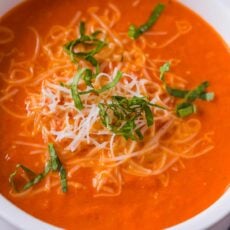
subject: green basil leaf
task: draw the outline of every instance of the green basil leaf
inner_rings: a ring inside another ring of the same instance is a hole
[[[209,82],[206,81],[202,83],[194,89],[188,92],[186,96],[185,95],[185,100],[189,102],[192,102],[197,99],[201,96],[201,94],[205,93],[206,88],[209,86]]]
[[[50,156],[50,162],[52,171],[58,171],[60,175],[61,184],[62,190],[63,192],[67,192],[67,177],[66,172],[57,154],[53,144],[51,143],[49,143],[48,146],[48,148]]]
[[[154,121],[154,117],[150,107],[151,106],[157,107],[159,105],[152,104],[143,97],[137,97],[135,96],[130,99],[122,96],[112,96],[112,102],[109,104],[103,104],[101,103],[98,105],[101,122],[104,126],[117,135],[123,136],[125,139],[138,140],[136,139],[142,140],[143,136],[140,129],[136,128],[136,122],[139,117],[145,116],[146,121],[148,128],[152,125]]]
[[[9,177],[9,182],[13,189],[18,192],[19,191],[16,185],[14,179],[15,181],[15,175],[16,177],[19,168],[21,168],[26,174],[29,178],[31,177],[35,177],[36,175],[37,174],[25,166],[21,164],[17,164],[15,170]]]
[[[145,32],[149,30],[156,22],[160,16],[163,11],[166,5],[159,3],[154,9],[146,23],[142,24],[141,26],[137,27],[134,25],[130,25],[128,32],[128,36],[133,39],[136,39]]]
[[[192,103],[182,102],[184,103],[178,104],[177,103],[176,109],[176,113],[179,117],[183,118],[188,116],[194,113],[196,113],[196,106]]]
[[[85,23],[82,21],[81,20],[79,28],[80,36],[81,37],[83,37],[85,34]]]
[[[101,87],[103,88],[96,90],[97,93],[102,93],[116,86],[116,85],[120,80],[122,76],[122,72],[120,71],[118,71],[112,82],[109,83]]]
[[[50,159],[46,165],[44,171],[38,174],[37,174],[28,168],[23,165],[20,164],[16,165],[16,168],[14,172],[10,175],[9,180],[10,183],[15,192],[21,192],[27,190],[40,182],[47,176],[50,171],[54,171],[52,172],[58,171],[60,175],[62,191],[65,192],[67,191],[67,177],[66,172],[56,152],[53,144],[49,142],[48,147],[48,149],[50,157]],[[29,182],[26,183],[20,191],[16,186],[15,181],[15,177],[17,174],[19,168],[21,168],[27,175],[30,179]]]
[[[167,92],[168,92],[169,95],[179,98],[185,98],[186,96],[189,92],[188,90],[183,90],[169,87],[167,84],[165,87]]]
[[[144,106],[144,110],[147,123],[148,128],[149,127],[153,125],[153,114],[149,106]]]
[[[163,82],[165,88],[168,94],[174,97],[184,99],[181,103],[176,105],[176,112],[177,116],[182,117],[186,117],[196,112],[196,107],[194,103],[193,103],[196,99],[207,100],[205,101],[210,101],[214,99],[215,95],[213,92],[205,92],[209,85],[209,82],[206,81],[197,86],[195,89],[191,90],[184,90],[170,87],[170,86],[166,84],[165,79],[165,72],[169,71],[170,67],[170,65],[167,61],[163,66],[160,67],[160,78]]]
[[[125,139],[129,139],[130,138],[132,140],[136,140],[135,136],[134,134],[136,125],[134,121],[136,119],[134,118],[133,118],[129,120],[119,129],[118,130],[114,130],[117,135],[121,135],[124,136]]]
[[[170,62],[166,62],[165,64],[160,67],[160,78],[163,82],[165,80],[165,76],[164,76],[166,72],[168,72],[170,69]]]
[[[51,166],[49,162],[45,168],[44,172],[40,173],[34,177],[34,178],[24,185],[23,190],[24,191],[28,189],[42,181],[45,177],[51,170]]]
[[[202,93],[199,98],[206,101],[210,101],[214,100],[215,96],[214,92],[204,92],[206,93]]]
[[[67,184],[67,174],[65,168],[61,165],[60,169],[59,170],[59,171],[61,182],[62,191],[65,192],[63,193],[67,192],[68,189]]]
[[[73,81],[70,87],[71,91],[71,95],[74,101],[75,107],[80,110],[84,109],[83,108],[83,105],[79,94],[78,91],[78,84],[82,76],[86,69],[82,68],[84,69],[79,70],[76,74],[73,79]]]
[[[97,35],[101,33],[100,31],[96,31],[90,35],[85,35],[85,24],[84,22],[80,22],[79,30],[80,34],[80,37],[67,43],[64,45],[64,49],[66,52],[70,57],[72,62],[76,63],[78,62],[77,58],[82,59],[83,59],[89,62],[95,67],[99,64],[98,63],[94,56],[95,55],[98,53],[107,45],[105,41],[102,41],[96,38]],[[88,47],[90,46],[93,47],[91,50],[84,52],[76,52],[75,50],[78,45],[82,45]]]
[[[141,129],[136,129],[135,132],[139,139],[139,140],[143,140],[144,137],[140,130]]]
[[[95,76],[90,69],[86,69],[84,74],[83,77],[84,82],[85,80],[86,85],[92,87],[93,89],[92,80],[93,78],[94,80]]]
[[[53,171],[56,171],[59,167],[59,161],[58,157],[54,148],[54,145],[51,143],[48,144],[48,149],[50,156],[51,167]]]

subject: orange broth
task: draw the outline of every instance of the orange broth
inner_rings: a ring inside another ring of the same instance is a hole
[[[93,191],[90,187],[89,180],[90,172],[83,170],[75,176],[77,180],[87,185],[87,189],[75,191],[72,187],[66,194],[58,193],[53,190],[34,196],[20,198],[9,196],[10,186],[8,181],[9,175],[14,171],[16,163],[22,163],[36,169],[38,171],[43,169],[40,155],[26,155],[30,148],[22,146],[16,149],[12,146],[12,141],[17,139],[20,132],[20,120],[13,118],[0,109],[0,118],[1,122],[0,131],[0,175],[1,181],[0,192],[17,206],[34,216],[51,224],[68,229],[146,229],[160,229],[175,225],[192,217],[207,208],[223,194],[230,182],[230,143],[227,139],[230,128],[229,116],[230,112],[230,95],[227,87],[230,83],[230,57],[228,48],[212,28],[199,17],[185,7],[174,1],[161,1],[166,3],[166,9],[152,30],[163,31],[173,34],[175,29],[172,24],[172,20],[188,20],[192,26],[192,32],[181,37],[165,48],[159,49],[148,49],[151,58],[160,57],[167,60],[173,57],[180,60],[180,64],[174,67],[173,71],[186,78],[191,86],[197,85],[202,81],[208,80],[211,84],[211,89],[216,95],[214,102],[210,103],[199,102],[199,113],[193,116],[199,116],[203,126],[201,133],[213,130],[215,147],[212,151],[198,158],[187,160],[182,160],[183,164],[178,164],[179,171],[167,170],[170,178],[169,184],[165,187],[153,176],[132,178],[125,183],[121,194],[116,197],[93,197]],[[2,18],[0,24],[11,28],[16,35],[14,41],[4,46],[0,44],[0,49],[5,52],[9,52],[14,47],[25,52],[24,61],[32,55],[33,45],[31,41],[33,36],[26,27],[31,26],[36,27],[42,39],[52,25],[67,25],[78,9],[84,13],[88,7],[93,6],[106,7],[107,1],[103,0],[90,0],[86,1],[70,0],[44,0],[42,1],[27,1],[12,10]],[[156,0],[150,1],[144,0],[136,7],[131,7],[132,1],[111,0],[121,11],[122,15],[117,27],[121,32],[125,32],[131,23],[138,25],[146,21],[146,17],[157,2]],[[21,114],[25,113],[24,105],[25,95],[21,94],[11,102],[11,110],[17,109]],[[12,55],[3,59],[0,65],[1,72],[7,72]],[[162,36],[149,36],[148,39],[160,44],[164,42]],[[29,137],[28,141],[42,143],[41,136]],[[4,89],[5,85],[4,81],[0,79],[0,89]]]

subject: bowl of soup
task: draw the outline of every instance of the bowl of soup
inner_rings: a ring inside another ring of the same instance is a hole
[[[230,82],[229,28],[230,22],[229,9],[224,7],[218,0],[195,2],[190,0],[172,1],[152,1],[142,0],[112,1],[44,0],[16,1],[0,1],[0,103],[1,117],[0,170],[1,183],[0,192],[0,226],[10,229],[141,229],[207,229],[228,215],[230,211],[228,204],[230,200],[229,187],[230,180],[229,157],[230,144],[227,140],[229,129],[230,98],[227,86]]]

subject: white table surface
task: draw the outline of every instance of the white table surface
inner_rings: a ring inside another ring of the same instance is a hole
[[[208,230],[226,230],[230,229],[230,215],[229,215],[210,229]],[[0,229],[3,230],[19,230],[13,226],[9,224],[3,220],[0,219]],[[229,8],[230,11],[230,0],[220,0],[224,6]],[[197,230],[199,229],[195,229],[193,230]],[[230,205],[229,203],[228,205]]]

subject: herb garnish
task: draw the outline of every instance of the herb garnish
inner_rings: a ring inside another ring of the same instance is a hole
[[[76,74],[73,79],[73,81],[70,87],[71,93],[71,95],[72,97],[76,108],[80,110],[83,109],[83,105],[79,94],[78,91],[78,84],[81,78],[81,77],[86,70],[87,69],[83,69],[79,70]]]
[[[77,63],[78,59],[82,59],[92,64],[92,66],[96,68],[95,73],[90,69],[89,68],[85,69],[84,73],[82,76],[82,78],[85,82],[87,86],[91,86],[92,88],[92,80],[98,75],[99,71],[99,64],[97,60],[95,59],[94,55],[95,55],[101,51],[107,44],[103,41],[97,38],[97,36],[101,33],[100,31],[96,31],[90,35],[86,35],[85,32],[85,23],[81,21],[79,27],[80,37],[75,40],[73,40],[64,45],[64,49],[70,57],[72,62]],[[75,50],[79,45],[83,45],[86,48],[93,48],[85,52],[76,52]]]
[[[116,86],[117,82],[118,83],[122,76],[122,72],[118,71],[117,72],[117,73],[113,80],[107,84],[103,86],[99,89],[95,89],[92,85],[92,87],[90,90],[78,92],[78,84],[81,78],[83,78],[84,75],[88,69],[83,68],[78,71],[74,77],[73,80],[72,84],[70,85],[71,95],[74,101],[75,107],[80,110],[82,110],[84,107],[81,100],[80,95],[91,93],[99,94],[104,92]]]
[[[180,117],[186,117],[194,113],[196,113],[196,107],[194,103],[193,102],[197,99],[199,99],[207,101],[211,101],[213,100],[215,96],[214,92],[205,92],[209,85],[209,82],[206,81],[202,83],[195,88],[191,90],[186,90],[175,88],[170,87],[165,81],[165,73],[169,71],[170,69],[170,64],[171,63],[167,62],[162,66],[160,68],[160,78],[163,82],[166,90],[168,94],[175,97],[184,99],[182,102],[176,105],[176,114]]]
[[[149,18],[147,22],[138,27],[137,27],[134,25],[130,25],[128,32],[128,36],[133,39],[136,39],[145,32],[149,30],[156,22],[160,16],[163,11],[166,5],[159,3],[154,9]]]
[[[49,143],[48,146],[48,148],[50,156],[51,171],[58,171],[60,176],[62,190],[63,192],[67,192],[67,178],[66,171],[61,162],[57,154],[53,144],[51,143]]]
[[[98,65],[98,61],[95,59],[94,55],[100,52],[106,45],[105,41],[103,41],[97,38],[97,35],[101,33],[100,31],[96,31],[90,35],[86,35],[85,32],[85,23],[81,21],[80,24],[79,30],[80,34],[80,38],[78,38],[75,40],[73,40],[64,45],[64,49],[70,57],[72,61],[72,62],[76,63],[78,59],[83,59],[89,62],[95,67],[99,66]],[[80,44],[87,48],[89,47],[93,47],[92,49],[86,52],[77,52],[75,51],[76,47],[80,45]]]
[[[120,80],[122,76],[122,72],[121,71],[117,71],[117,73],[113,80],[114,81],[112,81],[109,83],[101,87],[100,89],[96,90],[94,91],[99,94],[100,93],[102,93],[116,86],[117,84]]]
[[[176,112],[177,116],[181,117],[183,117],[181,118],[186,117],[194,113],[196,113],[197,109],[196,110],[196,105],[192,103],[187,102],[183,102],[181,103],[176,105]]]
[[[153,104],[148,101],[143,97],[137,97],[135,96],[130,99],[122,96],[112,96],[112,102],[109,104],[100,103],[98,106],[100,110],[99,113],[102,124],[109,130],[116,134],[116,135],[120,135],[125,137],[125,139],[137,140],[138,139],[142,140],[143,136],[140,130],[137,125],[138,119],[144,114],[148,128],[152,125],[154,121],[154,116],[149,106],[161,107],[160,108],[164,109],[163,107]]]
[[[72,62],[76,63],[78,59],[83,59],[91,63],[96,70],[94,74],[90,68],[83,68],[77,71],[70,86],[61,82],[60,84],[64,87],[70,88],[75,107],[81,111],[84,107],[81,100],[80,95],[91,93],[99,94],[104,92],[114,87],[119,81],[122,76],[122,74],[119,70],[113,81],[103,86],[99,89],[94,89],[93,82],[92,82],[97,76],[99,72],[99,62],[95,59],[94,55],[101,51],[101,50],[106,44],[105,42],[98,39],[97,35],[101,33],[100,31],[96,31],[90,35],[85,35],[85,23],[81,21],[79,28],[80,37],[75,40],[71,41],[64,45],[64,49],[71,58]],[[78,84],[81,78],[87,86],[91,87],[91,89],[84,91],[78,92]],[[85,46],[86,48],[93,47],[92,49],[86,52],[76,52],[74,49],[80,44]]]
[[[160,78],[163,82],[165,79],[165,73],[169,71],[170,69],[170,62],[166,62],[165,64],[160,67]]]
[[[62,191],[67,193],[67,179],[66,172],[55,150],[54,146],[51,142],[49,145],[48,143],[48,147],[50,158],[50,159],[47,163],[43,172],[37,174],[28,168],[23,165],[19,164],[16,165],[16,168],[14,172],[10,175],[9,180],[10,183],[15,192],[22,192],[28,189],[37,184],[45,178],[48,173],[52,171],[53,172],[58,171],[60,175]],[[17,174],[19,168],[21,168],[26,174],[30,180],[30,181],[25,184],[22,188],[23,189],[18,189],[15,183],[15,177]]]

